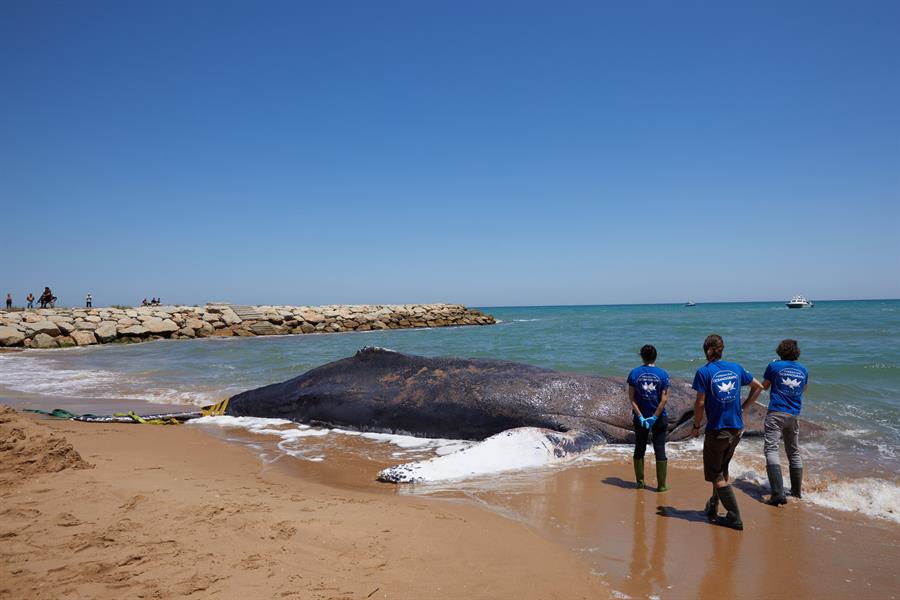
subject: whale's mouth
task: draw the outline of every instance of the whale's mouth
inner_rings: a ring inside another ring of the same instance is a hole
[[[451,454],[390,467],[381,471],[376,478],[380,481],[394,483],[424,483],[466,479],[514,470],[547,466],[572,459],[579,454],[604,441],[600,436],[572,431],[563,433],[534,427],[523,427],[506,430]]]

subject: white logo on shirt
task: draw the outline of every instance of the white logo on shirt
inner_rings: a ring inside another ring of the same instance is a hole
[[[717,389],[722,393],[729,393],[734,390],[735,386],[735,381],[730,382],[717,385]]]
[[[646,392],[651,392],[656,391],[656,384],[654,383],[643,383],[642,385],[642,389]]]
[[[782,378],[782,384],[793,389],[795,389],[801,385],[801,381],[797,379],[787,378]]]

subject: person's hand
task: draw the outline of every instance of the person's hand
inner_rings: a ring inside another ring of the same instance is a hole
[[[646,428],[646,420],[642,415],[638,415],[639,422],[641,427]]]
[[[657,420],[659,418],[655,415],[653,415],[645,420],[645,426],[647,429],[651,429]]]
[[[692,431],[691,436],[693,438],[695,438],[699,437],[700,433],[700,428],[694,427]]]

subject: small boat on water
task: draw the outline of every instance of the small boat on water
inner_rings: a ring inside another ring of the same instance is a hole
[[[789,308],[812,308],[815,304],[811,301],[807,300],[804,296],[800,295],[796,295],[789,300],[785,305]]]
[[[685,305],[687,307],[692,307],[696,306],[696,303],[692,301],[688,301]]]

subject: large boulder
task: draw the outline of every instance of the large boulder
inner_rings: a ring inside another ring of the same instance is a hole
[[[32,347],[41,349],[58,348],[58,343],[54,337],[44,333],[39,333],[32,338]]]
[[[158,335],[162,335],[174,333],[179,329],[178,325],[169,319],[152,319],[143,323],[143,325],[151,334]]]
[[[14,346],[22,343],[26,337],[24,333],[16,328],[5,326],[0,326],[0,346]]]
[[[186,323],[186,327],[195,330],[202,330],[206,322],[200,319],[193,318],[195,319],[188,319]]]
[[[118,330],[118,333],[123,336],[132,337],[144,337],[150,333],[147,327],[139,325],[133,325],[128,327]]]
[[[93,332],[85,330],[76,330],[69,335],[78,346],[84,346],[96,344],[97,340]]]
[[[242,323],[242,320],[232,309],[228,308],[222,312],[222,320],[229,326]]]
[[[97,340],[102,343],[106,343],[114,341],[117,337],[117,328],[115,324],[111,323],[103,323],[93,332]]]
[[[45,320],[29,324],[28,329],[32,335],[41,334],[45,334],[54,337],[60,335],[60,330],[56,323],[54,323],[48,320]]]
[[[57,320],[56,323],[60,331],[64,335],[69,335],[77,329],[73,322],[61,320]]]

